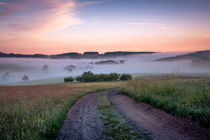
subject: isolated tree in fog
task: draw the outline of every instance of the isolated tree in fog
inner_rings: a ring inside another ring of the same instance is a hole
[[[44,66],[43,64],[42,70],[43,72],[47,72],[48,70],[48,65],[46,63]]]
[[[29,80],[29,77],[26,75],[25,74],[22,78],[22,80],[25,80],[23,81],[28,80]]]

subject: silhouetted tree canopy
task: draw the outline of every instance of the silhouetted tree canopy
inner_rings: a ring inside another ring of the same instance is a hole
[[[64,82],[73,82],[74,80],[75,79],[71,76],[67,77],[65,77],[64,80]]]

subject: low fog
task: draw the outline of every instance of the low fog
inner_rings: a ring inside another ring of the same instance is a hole
[[[45,79],[62,78],[66,76],[77,76],[81,74],[86,71],[91,71],[94,73],[108,73],[112,72],[123,73],[127,73],[143,75],[148,74],[184,73],[210,73],[209,68],[203,67],[196,67],[193,65],[191,60],[180,61],[164,62],[160,62],[154,61],[158,59],[171,56],[175,56],[178,54],[172,53],[158,53],[154,54],[132,55],[126,57],[122,57],[101,59],[41,59],[19,58],[0,58],[0,85],[20,83],[24,81],[29,81]],[[105,62],[108,60],[113,60],[112,63],[117,62],[114,64],[102,64],[99,62]]]

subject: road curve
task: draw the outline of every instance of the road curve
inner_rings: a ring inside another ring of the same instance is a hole
[[[161,110],[157,109],[154,108],[149,105],[143,103],[139,103],[135,101],[131,98],[127,96],[117,94],[117,91],[113,91],[113,92],[109,94],[109,99],[117,110],[132,124],[140,131],[151,138],[151,139],[158,140],[210,140],[210,130],[202,128],[198,125],[189,120],[174,116],[171,115]]]
[[[114,107],[135,127],[142,133],[154,140],[206,140],[210,140],[210,130],[201,127],[197,124],[187,119],[184,119],[180,117],[173,116],[161,110],[153,108],[149,105],[143,103],[139,103],[127,96],[119,95],[117,90],[112,90],[114,91],[109,92],[109,99]],[[89,94],[79,99],[76,103],[70,110],[67,115],[67,118],[59,134],[57,139],[62,140],[90,140],[105,139],[104,128],[103,122],[100,118],[100,114],[98,110],[98,104],[97,99],[99,94],[104,92],[97,92],[95,93]]]

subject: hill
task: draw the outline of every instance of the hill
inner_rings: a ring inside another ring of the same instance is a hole
[[[155,61],[176,61],[187,60],[191,60],[191,65],[195,67],[204,67],[209,68],[210,66],[210,50],[206,50],[204,51],[198,51],[193,53],[182,55],[178,55],[174,57],[172,57],[162,58]]]
[[[0,57],[13,57],[26,58],[47,58],[48,56],[47,55],[39,54],[28,55],[26,54],[16,54],[12,53],[8,54],[0,52]]]
[[[116,52],[105,52],[104,54],[100,54],[97,52],[84,52],[83,54],[75,52],[66,53],[53,55],[34,54],[30,55],[26,54],[17,54],[11,53],[9,54],[0,52],[0,57],[18,58],[49,58],[56,59],[69,58],[74,59],[87,58],[91,59],[100,58],[112,57],[123,56],[131,55],[142,54],[151,54],[156,52],[128,52],[118,51]]]
[[[189,60],[198,59],[208,61],[210,60],[210,50],[207,50],[203,51],[199,51],[192,53],[182,55],[178,55],[173,57],[162,58],[155,61],[172,61],[183,60],[187,60],[191,59]]]

